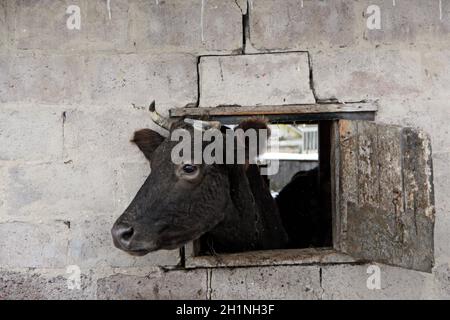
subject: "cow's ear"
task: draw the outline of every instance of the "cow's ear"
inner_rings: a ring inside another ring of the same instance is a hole
[[[244,132],[249,129],[253,129],[257,130],[262,129],[268,130],[269,135],[270,133],[270,128],[268,127],[268,123],[267,119],[254,117],[255,118],[249,118],[242,121],[240,123],[235,129],[241,128]]]
[[[150,160],[151,155],[156,149],[164,140],[165,138],[155,131],[148,129],[142,129],[135,132],[133,138],[131,142],[135,143],[144,154],[147,159]]]
[[[248,165],[248,163],[255,159],[257,155],[258,156],[266,151],[267,140],[270,136],[270,129],[267,120],[262,118],[250,118],[242,121],[235,129],[237,134],[240,128],[242,135],[236,134],[238,144],[245,147],[245,154],[246,168]],[[250,141],[256,137],[257,141]]]

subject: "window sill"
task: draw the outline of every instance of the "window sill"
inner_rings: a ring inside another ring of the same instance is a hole
[[[263,266],[292,265],[332,264],[347,263],[353,263],[358,261],[346,254],[337,251],[331,248],[316,248],[294,249],[267,250],[228,254],[219,254],[215,256],[195,256],[194,251],[194,244],[190,243],[185,248],[186,257],[185,262],[185,268],[194,268],[207,267],[211,268],[222,267],[240,267]]]

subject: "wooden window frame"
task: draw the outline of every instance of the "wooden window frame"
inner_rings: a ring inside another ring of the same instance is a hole
[[[323,172],[330,172],[331,187],[329,196],[332,228],[332,247],[327,248],[286,249],[257,251],[228,254],[219,254],[215,256],[199,256],[199,243],[195,241],[188,244],[183,250],[185,266],[187,268],[210,267],[231,267],[291,265],[328,264],[356,263],[364,261],[343,252],[341,235],[343,220],[340,195],[342,191],[340,186],[341,156],[340,146],[342,142],[340,134],[339,120],[357,120],[374,121],[377,110],[377,104],[364,102],[342,104],[334,103],[299,105],[271,106],[222,106],[203,108],[195,108],[189,107],[170,110],[170,117],[206,118],[220,121],[224,124],[233,124],[251,116],[262,116],[266,118],[272,123],[319,122],[319,148],[325,146],[325,152],[319,150],[319,162],[329,164]],[[318,175],[321,176],[321,168]]]

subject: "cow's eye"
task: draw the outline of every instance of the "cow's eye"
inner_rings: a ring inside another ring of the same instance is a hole
[[[182,169],[185,173],[190,174],[194,173],[197,169],[198,168],[194,165],[188,164],[184,164],[186,165],[183,165]]]

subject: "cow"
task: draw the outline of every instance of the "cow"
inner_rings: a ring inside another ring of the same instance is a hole
[[[306,171],[299,171],[292,177],[290,182],[284,186],[275,199],[282,221],[289,238],[289,242],[286,248],[331,247],[331,216],[327,212],[325,205],[325,201],[321,200],[321,196],[329,186],[320,184],[319,177],[319,167]]]
[[[172,149],[179,143],[170,139],[171,133],[177,129],[188,130],[193,138],[196,128],[192,121],[167,119],[158,114],[153,102],[150,107],[150,114],[155,123],[169,131],[169,137],[165,137],[152,129],[142,129],[135,132],[132,140],[142,152],[150,163],[151,172],[129,205],[114,224],[111,230],[114,246],[132,255],[140,256],[161,249],[169,250],[179,248],[190,242],[201,237],[211,244],[211,251],[223,253],[283,248],[287,244],[288,238],[277,209],[275,201],[256,164],[250,162],[227,164],[214,163],[210,164],[174,163],[171,158]],[[241,122],[237,127],[243,130],[254,129],[268,129],[267,124],[260,119],[250,118]],[[225,132],[226,127],[219,125],[221,132]],[[207,127],[210,122],[202,121]]]

